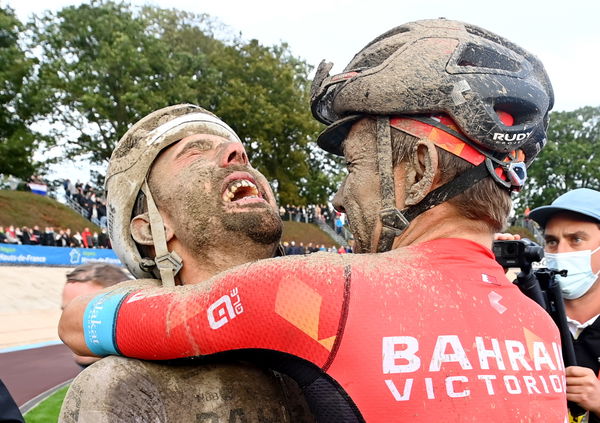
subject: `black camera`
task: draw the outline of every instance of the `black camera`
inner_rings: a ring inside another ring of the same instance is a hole
[[[517,267],[522,268],[530,267],[532,262],[539,262],[544,256],[543,247],[532,241],[526,238],[521,240],[510,240],[494,241],[492,249],[496,260],[503,268],[513,268]]]

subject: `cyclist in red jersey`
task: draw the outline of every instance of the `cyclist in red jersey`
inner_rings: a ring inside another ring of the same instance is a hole
[[[405,24],[381,35],[359,52],[341,75],[328,76],[331,65],[323,63],[316,72],[312,93],[312,110],[316,118],[329,126],[317,141],[323,149],[345,157],[349,173],[333,201],[338,209],[347,212],[357,252],[378,254],[327,255],[272,259],[241,266],[210,279],[200,287],[115,291],[68,306],[61,320],[61,336],[77,353],[118,354],[154,360],[241,352],[291,375],[300,385],[318,421],[402,421],[410,419],[461,421],[566,421],[566,400],[558,331],[548,316],[506,279],[490,250],[493,234],[501,230],[510,209],[510,192],[519,189],[525,181],[527,167],[544,145],[548,113],[553,103],[552,88],[541,63],[526,51],[496,35],[472,25],[441,19]]]

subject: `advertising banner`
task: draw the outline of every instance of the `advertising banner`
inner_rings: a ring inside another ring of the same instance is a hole
[[[112,249],[94,249],[63,247],[35,246],[29,245],[0,244],[0,264],[25,265],[54,266],[64,266],[73,267],[83,264],[93,262],[103,262],[118,265],[122,264]]]

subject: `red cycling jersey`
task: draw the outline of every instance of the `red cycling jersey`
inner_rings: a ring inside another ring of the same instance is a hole
[[[233,350],[270,350],[292,355],[319,368],[353,403],[356,413],[369,422],[410,421],[437,421],[518,422],[531,421],[564,423],[567,413],[564,375],[558,330],[548,315],[507,280],[491,251],[476,243],[461,239],[440,239],[385,253],[373,255],[336,255],[322,254],[266,260],[238,267],[199,285],[168,289],[156,288],[128,294],[119,306],[114,339],[117,351],[126,356],[149,359],[165,359],[198,356]]]

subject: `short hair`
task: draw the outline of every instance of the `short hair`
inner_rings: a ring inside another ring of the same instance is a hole
[[[67,283],[82,283],[93,282],[105,288],[117,284],[117,283],[131,279],[125,270],[115,265],[104,263],[88,263],[79,266],[66,275]]]
[[[490,177],[486,177],[473,185],[460,194],[448,200],[463,216],[471,220],[484,224],[490,232],[501,232],[506,225],[512,205],[510,194],[506,188],[501,187]],[[416,147],[419,139],[395,128],[391,128],[392,150],[392,160],[395,167],[403,162],[408,161],[416,151]],[[436,146],[439,158],[438,165],[442,184],[448,183],[467,170],[474,166],[470,163]],[[375,121],[370,119],[371,131],[376,131]]]

